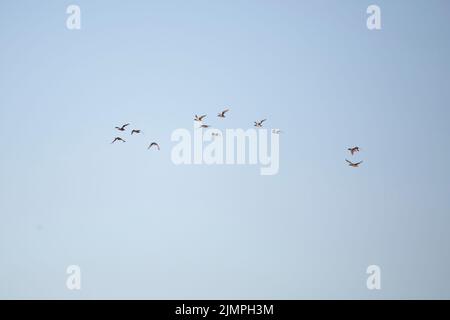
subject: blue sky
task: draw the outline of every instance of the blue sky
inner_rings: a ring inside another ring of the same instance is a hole
[[[448,1],[128,1],[0,1],[0,135],[0,298],[168,298],[261,298],[284,299],[317,298],[450,298],[449,256],[450,190],[449,102],[450,8]],[[225,125],[230,128],[250,128],[256,119],[268,118],[267,127],[282,128],[279,175],[261,176],[256,166],[175,166],[170,159],[172,130],[192,127],[192,115],[207,113],[211,118],[226,105],[232,109]],[[129,122],[145,133],[120,145],[110,145],[117,125]],[[82,272],[82,291],[68,291],[65,285],[67,265],[80,265]],[[366,267],[375,263],[382,269],[382,291],[369,291],[366,287]],[[372,3],[381,7],[382,31],[369,31],[366,27],[366,8]],[[81,30],[71,31],[66,28],[66,7],[72,3],[81,6]],[[355,144],[362,148],[355,158],[365,160],[359,170],[346,166],[347,148]],[[160,141],[161,153],[146,150],[149,141]]]

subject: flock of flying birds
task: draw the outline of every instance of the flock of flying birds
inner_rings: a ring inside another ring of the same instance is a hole
[[[199,128],[203,128],[206,129],[211,127],[211,126],[202,122],[207,116],[206,114],[201,116],[195,115],[193,120],[200,123]],[[350,161],[347,159],[345,159],[349,166],[356,168],[364,161],[354,162]],[[267,121],[267,118],[262,120],[254,122],[254,127],[259,128],[263,128],[263,123]],[[226,118],[226,113],[230,112],[230,109],[226,109],[218,113],[217,117],[222,118]],[[352,156],[356,153],[360,151],[360,148],[357,146],[349,148],[348,149]],[[114,128],[122,132],[126,131],[126,127],[131,124],[127,123],[119,127],[117,126]],[[151,142],[147,149],[154,147],[158,150],[160,150],[160,145],[156,142]],[[115,137],[111,144],[113,144],[118,141],[124,143],[126,142],[123,138],[119,137]],[[132,129],[131,136],[134,134],[140,134],[142,130],[138,129]],[[274,129],[271,131],[275,134],[279,134],[283,132],[278,129]],[[219,136],[219,133],[213,131],[212,136],[215,137]]]
[[[356,162],[352,162],[346,159],[346,161],[350,167],[354,167],[355,168],[359,167],[359,166],[363,161]],[[352,156],[356,153],[360,151],[359,147],[357,146],[349,148],[348,149]]]
[[[208,115],[200,115],[202,116],[195,115],[194,120],[201,123],[199,127],[206,129],[211,127],[211,126],[203,123],[203,121]],[[217,117],[222,118],[226,118],[226,112],[227,114],[231,109],[226,109],[218,113]],[[264,123],[268,119],[262,119],[264,120],[254,122],[254,126],[258,128],[262,128]],[[126,127],[130,125],[130,123],[127,123],[119,127],[118,125],[114,128],[122,132],[126,131]],[[111,143],[112,145],[116,142],[120,142],[124,143],[126,142],[122,137],[116,136]],[[151,142],[147,149],[152,149],[150,148],[155,147],[160,151],[160,145],[156,142]],[[136,134],[140,134],[142,130],[138,129],[134,129],[131,131],[131,135]],[[280,134],[282,131],[277,129],[276,131],[275,129],[271,131],[276,134]],[[219,136],[219,133],[213,131],[212,136],[215,137]]]
[[[199,122],[202,124],[198,127],[201,128],[209,128],[212,126],[205,124],[203,124],[203,120],[208,116],[206,115],[200,115],[202,116],[195,115],[194,120],[195,121]],[[266,119],[262,119],[264,120],[256,121],[254,123],[254,127],[258,128],[262,128],[264,122],[268,120]],[[226,118],[226,113],[230,111],[230,109],[226,109],[218,113],[217,117],[222,118]],[[282,133],[282,131],[278,129],[273,129],[272,132],[276,134],[278,134]],[[216,133],[212,133],[213,136],[217,136],[220,134]]]
[[[128,122],[127,124],[125,124],[120,127],[115,126],[117,127],[114,128],[122,132],[126,131],[126,127],[130,125]],[[159,144],[155,142],[151,142],[149,146],[148,145],[148,149],[151,149],[152,147],[156,147],[158,151],[160,148]],[[113,144],[118,141],[120,141],[123,143],[127,142],[122,138],[120,137],[115,137],[111,144]],[[140,134],[142,130],[138,129],[134,129],[131,131],[131,135],[136,134]]]

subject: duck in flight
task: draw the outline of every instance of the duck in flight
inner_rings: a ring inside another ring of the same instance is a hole
[[[126,124],[122,125],[124,126],[118,127],[116,126],[115,128],[120,131],[125,131],[125,128],[131,124],[128,123]]]
[[[223,111],[218,114],[218,117],[223,118],[227,117],[225,115],[228,111],[229,113],[229,109],[227,109]]]
[[[348,148],[348,151],[350,151],[351,155],[354,155],[355,153],[360,151],[359,147],[358,146],[354,146],[356,147]]]
[[[112,142],[111,144],[115,143],[117,141],[122,141],[123,143],[127,141],[124,140],[120,137],[116,137]]]
[[[131,135],[135,134],[134,133],[138,134],[142,132],[140,131],[142,130],[134,129],[131,131]]]
[[[195,115],[194,121],[202,122],[203,120],[207,115],[200,115],[202,116]]]
[[[357,168],[355,167],[359,167],[359,165],[364,161],[362,161],[355,163],[352,162],[346,159],[346,162],[349,163],[349,166]]]
[[[149,145],[148,149],[150,149],[154,146],[159,150],[160,150],[160,146],[157,144],[159,143],[153,142]]]
[[[204,129],[211,127],[210,125],[203,124],[198,128],[206,128]]]
[[[258,121],[253,122],[256,124],[254,126],[258,128],[262,128],[264,122],[268,120],[265,119],[258,122]]]

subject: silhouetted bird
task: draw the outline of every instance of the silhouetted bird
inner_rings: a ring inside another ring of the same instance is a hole
[[[350,151],[351,155],[354,155],[355,153],[360,151],[359,148],[360,147],[355,146],[357,147],[349,148],[348,147],[348,151]]]
[[[153,142],[149,145],[148,149],[150,149],[154,146],[157,147],[158,150],[160,150],[160,146],[157,144],[159,143]]]
[[[204,121],[203,120],[207,115],[198,116],[196,114],[194,120],[197,121],[202,122],[200,121]]]
[[[125,131],[125,128],[131,124],[128,123],[126,124],[125,124],[121,127],[114,127],[118,130],[121,131]]]
[[[350,163],[349,164],[349,166],[354,167],[359,167],[359,165],[364,161],[357,162],[359,163],[354,163],[346,159],[346,162]]]
[[[131,135],[135,134],[134,133],[138,134],[141,133],[141,130],[134,129],[131,131]]]
[[[116,137],[112,142],[111,144],[116,143],[114,142],[119,141],[126,142],[126,141],[119,137]]]
[[[223,118],[227,117],[225,115],[228,111],[229,113],[229,109],[227,109],[223,111],[218,114],[218,117]]]
[[[262,126],[263,122],[268,121],[265,119],[263,120],[262,120],[258,122],[259,121],[254,122],[255,124],[254,126],[258,128],[261,128],[263,125]]]
[[[209,125],[203,124],[198,128],[208,128],[212,126]]]

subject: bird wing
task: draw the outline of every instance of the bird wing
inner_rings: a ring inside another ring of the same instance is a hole
[[[201,120],[202,120],[208,115],[203,115],[198,118]]]
[[[229,112],[229,109],[226,109],[221,113],[224,114],[226,113]]]
[[[261,124],[266,121],[268,120],[266,119],[262,119],[264,120],[261,120],[260,124],[261,122]]]
[[[345,158],[346,162],[348,162],[350,164],[354,164],[352,162],[346,159]]]

